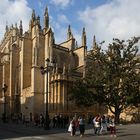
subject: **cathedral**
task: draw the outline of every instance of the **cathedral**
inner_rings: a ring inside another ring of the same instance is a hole
[[[86,39],[86,35],[85,28],[83,28],[81,39],[81,46],[77,46],[77,42],[72,33],[70,25],[68,27],[67,36],[67,40],[59,44],[56,44],[54,34],[49,24],[49,17],[48,10],[46,7],[44,14],[44,25],[42,29],[40,22],[40,17],[36,15],[34,9],[32,12],[31,19],[29,23],[29,30],[23,34],[22,20],[20,23],[19,28],[17,25],[9,27],[6,24],[6,31],[3,39],[0,45],[0,90],[0,109],[0,116],[5,110],[7,115],[9,115],[12,113],[21,113],[27,115],[30,113],[34,114],[37,113],[44,113],[46,109],[51,114],[66,113],[64,114],[73,113],[80,110],[77,108],[69,101],[68,96],[71,86],[74,80],[84,77],[85,73],[85,60],[87,53]]]

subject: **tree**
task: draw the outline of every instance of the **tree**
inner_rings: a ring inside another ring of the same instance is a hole
[[[137,41],[138,43],[139,38],[135,37],[130,40],[126,41],[117,39],[113,39],[113,42],[108,46],[108,50],[104,51],[101,51],[101,47],[97,46],[93,50],[87,57],[86,72],[86,76],[84,80],[84,84],[89,85],[85,87],[89,89],[86,91],[93,91],[89,93],[93,95],[90,97],[88,93],[86,97],[86,93],[83,99],[85,98],[92,97],[99,103],[103,103],[107,105],[107,106],[110,110],[115,116],[116,122],[119,123],[119,121],[120,113],[126,108],[130,105],[134,105],[137,106],[140,102],[140,85],[139,87],[140,79],[140,74],[139,70],[140,66],[140,57],[137,56],[138,51],[138,47],[136,45]],[[77,93],[75,93],[75,97]]]
[[[94,101],[94,98],[92,93],[90,93],[92,92],[88,90],[88,88],[87,84],[83,82],[83,79],[80,79],[76,81],[75,82],[71,90],[69,97],[70,100],[74,100],[76,105],[80,107],[88,107],[92,105],[93,105]]]

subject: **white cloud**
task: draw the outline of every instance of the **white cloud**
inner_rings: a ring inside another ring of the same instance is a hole
[[[37,4],[35,5],[39,6],[39,8],[41,16],[45,14],[44,13],[46,6],[43,2],[43,0],[38,0]],[[48,6],[47,8],[49,8]]]
[[[4,34],[5,30],[6,22],[10,27],[12,23],[13,24],[18,23],[19,25],[19,21],[22,20],[23,22],[24,31],[26,31],[28,29],[29,23],[29,18],[30,20],[32,10],[28,7],[28,5],[27,0],[0,0],[0,40],[1,40]]]
[[[140,10],[139,6],[140,4],[140,0],[112,0],[110,2],[95,8],[87,7],[86,8],[84,11],[80,11],[79,14],[79,18],[85,26],[87,31],[89,40],[91,40],[92,39],[94,34],[95,34],[98,40],[98,41],[102,42],[101,41],[105,40],[107,43],[112,41],[112,38],[128,39],[134,36],[140,36],[140,15],[139,17]]]
[[[73,0],[51,0],[50,3],[54,4],[56,6],[61,6],[59,7],[64,8],[68,6],[72,1]]]
[[[67,17],[63,14],[60,14],[56,17],[58,17],[58,22],[61,23],[65,24],[69,24],[70,22]]]

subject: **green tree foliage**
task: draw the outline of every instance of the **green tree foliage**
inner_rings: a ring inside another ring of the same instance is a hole
[[[140,39],[135,37],[130,40],[126,41],[117,39],[113,39],[113,43],[109,44],[107,51],[101,51],[100,47],[98,46],[91,51],[87,57],[86,72],[86,76],[84,80],[83,79],[85,85],[87,85],[84,90],[82,89],[83,93],[84,92],[88,92],[88,94],[84,93],[80,94],[81,90],[79,91],[75,91],[73,98],[79,94],[79,98],[82,98],[82,102],[84,99],[90,101],[88,102],[89,106],[96,102],[95,101],[101,104],[102,103],[106,104],[110,111],[115,115],[116,119],[116,120],[119,124],[119,117],[121,112],[130,105],[134,105],[137,106],[140,102],[140,84],[139,86],[140,80],[140,56],[137,55],[138,51],[138,46],[137,48],[136,44],[138,41]],[[80,85],[81,87],[81,83],[78,88],[81,89]],[[92,94],[92,95],[89,96],[89,94]],[[93,102],[89,103],[91,101]]]
[[[74,84],[71,90],[71,93],[69,97],[70,100],[74,100],[75,104],[80,107],[88,107],[92,105],[93,105],[94,101],[93,95],[91,91],[88,90],[87,84],[82,81],[84,80],[77,80]]]

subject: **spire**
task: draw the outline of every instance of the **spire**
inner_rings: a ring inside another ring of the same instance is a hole
[[[96,54],[100,52],[100,48],[97,44],[96,42],[96,38],[94,34],[93,41],[93,53]]]
[[[15,27],[17,30],[17,23],[15,23]]]
[[[52,32],[51,35],[51,40],[53,41],[51,41],[53,46],[53,44],[55,44],[54,32]]]
[[[40,24],[40,16],[38,14],[37,19],[37,23]]]
[[[44,16],[49,16],[48,13],[48,9],[46,5]]]
[[[53,44],[55,44],[55,40],[54,33],[53,31],[52,34]]]
[[[82,35],[82,46],[86,46],[86,35],[85,28],[83,28]]]
[[[11,26],[11,29],[13,29],[13,23]]]
[[[7,33],[8,30],[8,26],[6,21],[6,26],[5,29]]]
[[[36,17],[35,14],[35,10],[33,8],[32,13],[32,21],[35,21]]]
[[[54,42],[54,32],[53,34],[51,27],[50,30],[50,44],[49,42],[50,46],[53,46]]]
[[[79,42],[75,41],[75,47],[78,48],[78,43]]]
[[[93,41],[93,48],[97,47],[96,46],[96,38],[94,34]]]
[[[68,28],[67,37],[68,40],[73,37],[71,30],[71,26],[69,24]]]
[[[23,33],[23,31],[22,20],[20,20],[19,31],[21,36]]]
[[[44,28],[48,28],[49,26],[49,17],[47,5],[45,10],[44,17]]]
[[[39,29],[41,29],[40,22],[40,16],[38,15],[36,20],[37,26],[38,24]]]

